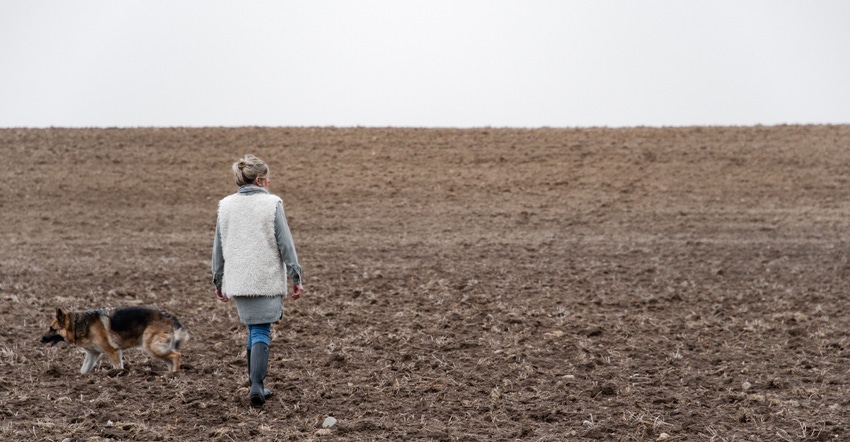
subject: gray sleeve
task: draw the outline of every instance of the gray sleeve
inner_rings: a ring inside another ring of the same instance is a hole
[[[224,260],[223,256],[219,223],[217,221],[216,225],[212,255],[212,265],[213,283],[218,290],[222,287],[222,283],[224,266]]]
[[[282,203],[279,203],[276,208],[275,221],[275,229],[277,241],[281,257],[286,266],[287,272],[294,285],[302,285],[302,270],[299,264],[294,243],[284,212]]]

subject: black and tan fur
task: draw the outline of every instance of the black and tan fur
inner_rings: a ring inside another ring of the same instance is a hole
[[[58,307],[47,334],[40,339],[42,343],[54,345],[62,341],[81,347],[86,354],[81,370],[82,374],[90,373],[103,354],[107,354],[114,368],[123,368],[122,350],[135,347],[142,347],[152,356],[164,361],[171,372],[178,371],[181,355],[178,350],[190,337],[176,317],[165,311],[147,307],[125,307],[123,308],[98,309],[81,312],[66,312]]]

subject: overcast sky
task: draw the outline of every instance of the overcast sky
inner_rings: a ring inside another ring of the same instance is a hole
[[[535,127],[850,124],[850,1],[788,0],[547,1],[443,0],[249,1],[187,0],[180,1],[0,0],[0,127],[279,126]]]

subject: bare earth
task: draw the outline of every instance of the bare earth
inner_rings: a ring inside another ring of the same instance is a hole
[[[585,129],[483,129],[273,128],[0,130],[0,295],[3,330],[0,346],[0,440],[88,441],[457,440],[755,441],[850,440],[850,253],[850,126],[777,126],[773,127]],[[300,301],[286,300],[284,320],[275,325],[268,383],[276,395],[260,410],[249,407],[244,345],[246,334],[233,305],[215,301],[209,266],[217,200],[235,191],[229,165],[244,153],[254,153],[271,163],[272,191],[283,198],[305,275],[307,292]],[[84,354],[64,343],[52,348],[38,343],[57,307],[76,309],[147,304],[172,311],[191,332],[180,373],[172,374],[140,350],[125,351],[125,372],[102,360],[90,376],[78,374]],[[327,414],[339,420],[330,430],[316,427]]]

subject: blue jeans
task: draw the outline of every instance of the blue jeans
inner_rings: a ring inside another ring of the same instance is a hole
[[[250,349],[252,348],[253,344],[260,342],[270,345],[270,333],[271,323],[263,324],[248,325],[248,329],[247,348]]]

